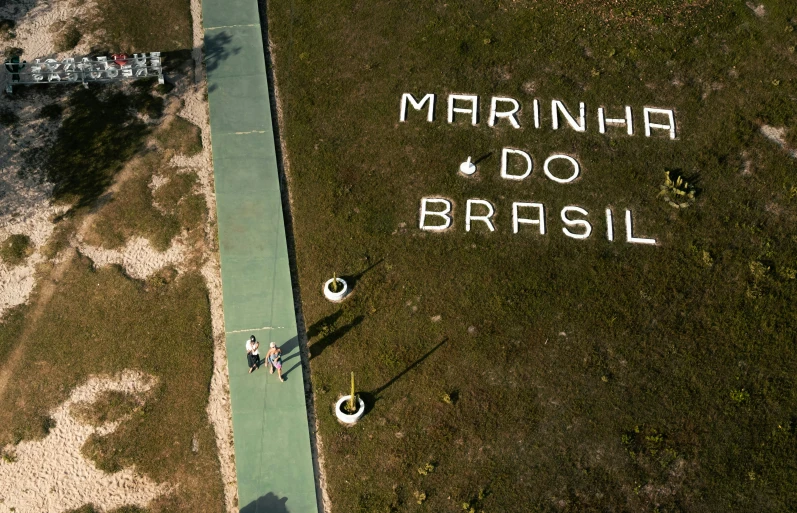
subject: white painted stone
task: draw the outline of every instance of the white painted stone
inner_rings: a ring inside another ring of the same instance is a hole
[[[527,224],[538,225],[539,227],[540,234],[544,235],[546,232],[544,206],[542,203],[527,202],[513,202],[512,212],[513,210],[513,233],[518,234],[520,224]],[[538,216],[536,219],[526,218],[520,218],[518,210],[521,208],[536,208],[538,211]]]
[[[531,156],[523,150],[508,148],[503,148],[502,150],[500,174],[502,178],[510,180],[515,180],[519,181],[524,179],[532,173],[533,164]],[[509,155],[519,155],[525,159],[527,168],[523,174],[518,175],[508,174],[508,159]]]
[[[431,93],[425,95],[420,101],[416,101],[413,95],[409,93],[404,93],[401,98],[400,111],[400,121],[405,123],[407,114],[407,103],[409,102],[415,110],[419,110],[423,109],[424,104],[428,104],[427,122],[432,122],[434,118],[435,95]]]
[[[545,160],[544,165],[544,173],[552,180],[558,183],[570,183],[578,177],[580,173],[580,164],[573,158],[566,155],[556,154],[558,155],[552,155]],[[568,160],[573,167],[573,173],[567,178],[559,178],[553,175],[549,169],[549,164],[553,161],[558,159]]]
[[[589,237],[592,231],[592,226],[586,220],[578,219],[569,219],[566,215],[570,212],[575,212],[584,216],[588,215],[587,211],[577,206],[565,206],[561,212],[561,219],[567,226],[572,227],[580,226],[584,229],[584,233],[575,233],[570,231],[567,227],[563,227],[562,230],[565,235],[571,238],[578,239],[585,239]]]
[[[452,220],[450,214],[452,207],[451,201],[443,198],[422,198],[421,202],[420,219],[420,229],[430,231],[442,231],[450,227]],[[445,224],[441,225],[426,225],[426,220],[427,216],[436,216],[441,217],[445,220]],[[442,204],[445,206],[443,211],[428,211],[428,205],[433,203]]]
[[[494,215],[495,211],[491,203],[485,200],[475,199],[468,199],[466,206],[466,232],[471,231],[471,221],[483,221],[491,232],[495,231],[495,228],[490,218]],[[472,214],[472,205],[482,205],[488,209],[488,214],[476,216]]]
[[[453,123],[455,113],[462,113],[471,114],[471,121],[474,126],[478,124],[478,96],[474,95],[459,95],[453,94],[448,96],[448,123]],[[454,107],[456,101],[470,102],[472,106],[469,108]]]

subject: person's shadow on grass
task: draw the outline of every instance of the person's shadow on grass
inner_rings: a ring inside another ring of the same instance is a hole
[[[288,498],[286,497],[280,498],[276,495],[272,493],[268,493],[240,509],[240,513],[289,513],[289,510],[286,505]]]

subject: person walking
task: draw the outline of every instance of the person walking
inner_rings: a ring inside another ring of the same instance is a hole
[[[285,382],[281,374],[282,363],[281,362],[281,349],[273,342],[270,343],[270,348],[266,356],[267,363],[270,368],[270,374],[273,374],[275,367],[278,373],[278,376],[281,382]]]
[[[259,344],[253,334],[246,343],[247,359],[248,364],[249,368],[249,373],[251,373],[258,368],[260,364],[259,349]]]

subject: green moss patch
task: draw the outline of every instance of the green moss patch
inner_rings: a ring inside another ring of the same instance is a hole
[[[12,234],[3,241],[0,245],[0,258],[7,264],[14,265],[18,265],[22,263],[33,253],[34,249],[32,241],[27,235],[21,234]]]

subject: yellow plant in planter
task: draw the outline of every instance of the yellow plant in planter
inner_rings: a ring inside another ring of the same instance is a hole
[[[357,411],[356,404],[357,398],[355,394],[355,385],[354,372],[351,372],[351,393],[348,401],[345,408],[348,414],[353,414]]]

